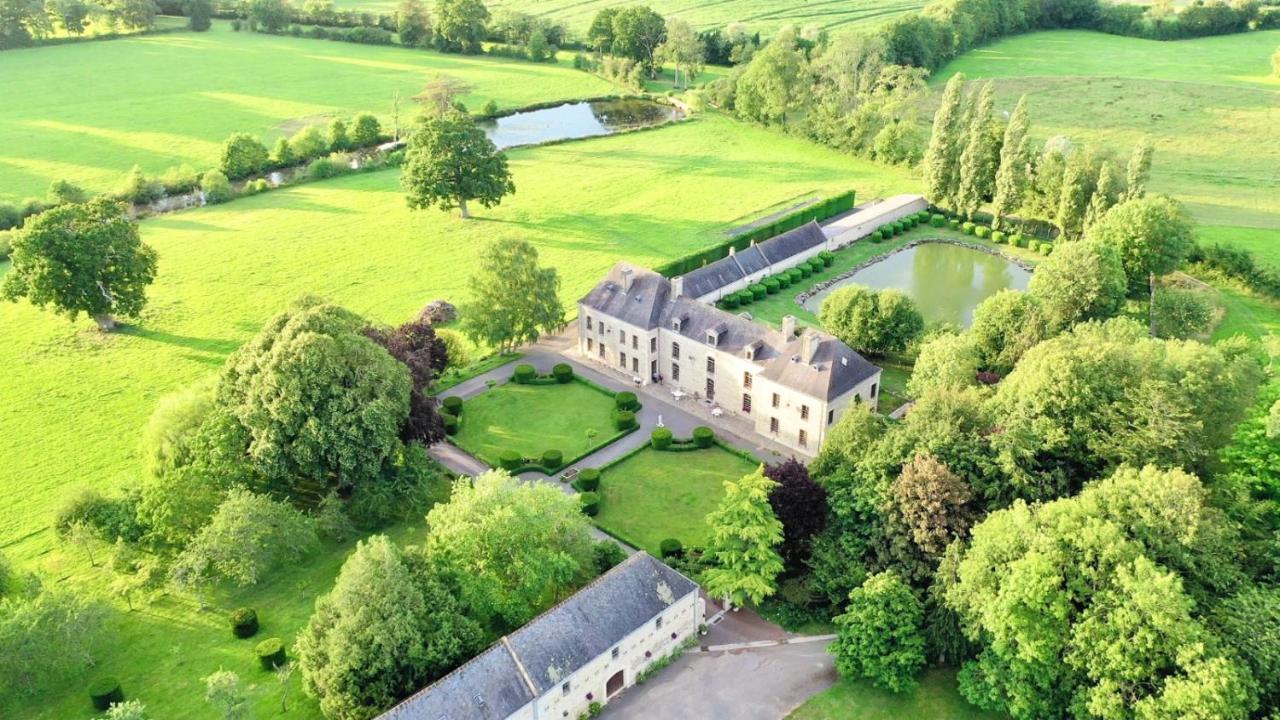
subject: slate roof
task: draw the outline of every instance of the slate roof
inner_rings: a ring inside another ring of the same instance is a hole
[[[744,278],[745,274],[732,255],[708,264],[702,267],[685,274],[683,278],[683,294],[693,297],[701,297],[712,293],[721,288]]]
[[[670,281],[651,270],[618,262],[608,276],[579,301],[601,313],[639,327],[651,328],[656,325],[671,290]],[[623,292],[623,270],[632,270],[632,283],[630,292]]]
[[[764,345],[755,360],[760,361],[776,356],[775,348],[784,345],[782,333],[735,314],[726,312],[707,304],[685,297],[680,297],[670,302],[662,317],[663,326],[696,344],[706,347],[708,329],[724,327],[714,348],[739,355],[745,346],[757,340],[762,341]],[[685,318],[679,331],[674,330],[671,320],[680,315]]]
[[[750,275],[758,272],[767,269],[770,264],[770,260],[763,254],[758,245],[752,245],[725,259],[735,260],[745,275]]]
[[[757,246],[771,264],[780,262],[788,258],[824,244],[826,239],[821,227],[815,220],[807,224],[776,236],[761,243]]]
[[[781,348],[776,357],[766,364],[761,375],[781,385],[795,389],[812,397],[830,400],[840,397],[881,370],[843,343],[830,336],[815,331],[815,338],[818,344],[811,363],[801,362],[803,342],[800,338],[793,339]]]
[[[697,590],[697,584],[644,552],[639,552],[479,655],[382,715],[382,720],[502,720],[561,683],[566,678],[602,654],[678,600]]]

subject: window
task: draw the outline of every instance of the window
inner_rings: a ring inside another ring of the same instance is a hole
[[[594,350],[594,340],[589,337],[586,341],[587,352],[590,352]]]
[[[672,363],[672,381],[679,381],[679,363]]]
[[[834,410],[829,410],[827,419],[829,425],[834,423]]]
[[[650,340],[650,353],[657,353],[657,338],[653,336]]]
[[[663,618],[660,616],[656,618],[655,627],[656,629],[660,629],[662,626],[663,622]]]
[[[621,347],[625,347],[626,343],[626,338],[625,331],[620,330],[619,335],[619,342]]]
[[[809,406],[805,405],[802,405],[800,411],[800,416],[802,420],[807,420],[809,417]]]
[[[673,342],[671,348],[672,359],[679,359],[680,355],[680,348],[678,343]]]
[[[780,396],[776,393],[772,393],[772,407],[777,409],[780,405]]]
[[[807,434],[806,430],[800,429],[798,437],[800,447],[807,447]]]
[[[605,358],[606,347],[602,341],[598,347],[598,354],[600,358]]]
[[[638,357],[632,357],[632,373],[638,373]]]
[[[748,389],[752,387],[752,376],[750,372],[744,372],[743,387]]]
[[[586,326],[587,330],[593,330],[593,322],[591,316],[587,315],[586,318]]]
[[[715,391],[715,384],[713,378],[708,377],[706,380],[706,397],[709,401],[714,399]]]
[[[611,652],[611,658],[615,660],[619,658],[620,654],[620,647],[614,647]]]
[[[873,383],[870,390],[870,397],[875,398],[876,396],[877,388],[877,384]]]
[[[634,350],[638,349],[638,336],[633,334],[632,339],[632,349]]]
[[[562,693],[566,695],[570,692],[571,686],[569,682],[562,683]]]
[[[779,432],[779,420],[775,417],[770,419],[770,432],[776,434]]]
[[[625,352],[620,353],[620,366],[625,370],[627,366],[627,356]]]
[[[715,358],[708,356],[706,364],[706,368],[708,373],[715,373]]]
[[[742,397],[742,411],[749,414],[751,411],[752,401],[750,393],[744,393]]]

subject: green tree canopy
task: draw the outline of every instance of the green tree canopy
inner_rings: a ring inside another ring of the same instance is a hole
[[[395,10],[396,31],[401,43],[409,47],[422,47],[431,41],[431,28],[430,17],[422,0],[400,0]]]
[[[226,140],[222,149],[218,169],[230,179],[235,180],[264,172],[270,165],[269,150],[259,139],[247,133],[235,133]]]
[[[243,586],[256,584],[265,574],[287,563],[296,562],[319,546],[314,522],[289,504],[237,487],[230,489],[210,520],[187,545],[175,563],[194,572],[194,576],[223,577]]]
[[[402,178],[410,209],[422,209],[435,205],[444,211],[457,206],[463,218],[470,218],[467,202],[474,200],[487,208],[497,206],[504,196],[516,192],[505,157],[471,119],[458,112],[447,112],[440,116],[424,116],[417,130],[409,137]]]
[[[925,643],[923,633],[923,611],[920,603],[906,583],[891,570],[871,576],[850,594],[846,611],[834,619],[839,633],[830,650],[835,657],[837,671],[846,678],[868,678],[877,686],[898,693],[916,688],[915,677],[925,664]]]
[[[1029,294],[1037,299],[1052,332],[1060,332],[1079,322],[1090,320],[1102,320],[1116,316],[1124,306],[1127,284],[1119,253],[1115,248],[1096,242],[1070,242],[1059,244],[1052,255],[1036,267],[1028,288]]]
[[[486,246],[482,252],[477,270],[471,279],[472,301],[463,307],[461,313],[463,332],[475,342],[504,350],[528,342],[536,341],[540,334],[562,326],[564,322],[564,310],[558,294],[560,280],[555,268],[539,268],[537,250],[527,241],[510,239],[495,241]]]
[[[645,5],[629,5],[621,8],[612,17],[612,36],[610,42],[610,53],[636,60],[653,76],[655,72],[656,53],[666,38],[666,23],[662,16]]]
[[[141,242],[136,222],[127,217],[124,205],[103,198],[84,204],[61,205],[29,219],[13,240],[10,258],[12,265],[0,285],[0,297],[13,301],[24,297],[37,307],[53,306],[54,311],[73,320],[83,313],[92,317],[104,332],[115,328],[115,316],[138,317],[146,303],[146,288],[155,279],[157,262],[156,251]]]
[[[769,498],[777,483],[766,477],[763,466],[739,480],[724,481],[725,495],[717,508],[705,518],[712,534],[707,551],[714,564],[704,575],[706,592],[713,597],[725,597],[739,605],[749,602],[758,603],[776,592],[776,579],[785,567],[777,548],[783,539],[783,526],[774,514]]]
[[[482,0],[436,0],[434,38],[438,49],[448,52],[477,53],[481,51],[490,14]]]
[[[1000,374],[1007,374],[1027,351],[1049,336],[1048,323],[1041,302],[1030,294],[1015,290],[1003,290],[982,301],[975,310],[968,334],[973,340],[981,368]]]
[[[1128,200],[1108,210],[1090,231],[1090,238],[1102,244],[1112,246],[1119,252],[1131,293],[1147,287],[1150,276],[1171,272],[1184,261],[1193,244],[1193,224],[1179,202],[1164,196],[1155,196]]]
[[[869,354],[878,355],[902,351],[921,334],[924,328],[923,318],[912,300],[898,290],[876,290],[856,285],[849,285],[835,290],[824,300],[819,313],[819,321],[826,330],[857,351]]]
[[[958,73],[950,78],[944,90],[939,108],[934,115],[930,140],[924,157],[923,168],[926,196],[934,203],[945,203],[954,207],[952,200],[957,195],[960,182],[960,157],[965,145],[964,126],[964,74]]]
[[[981,361],[976,343],[968,333],[955,333],[943,332],[935,335],[921,345],[907,388],[909,394],[913,397],[919,397],[935,387],[966,387],[975,385]]]
[[[744,117],[765,124],[779,123],[785,126],[788,114],[800,108],[810,91],[805,57],[795,46],[794,33],[781,31],[764,49],[757,53],[735,83],[734,105],[737,112]]]

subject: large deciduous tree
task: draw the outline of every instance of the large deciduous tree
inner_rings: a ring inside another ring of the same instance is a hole
[[[792,458],[778,464],[766,466],[764,474],[778,485],[769,493],[769,501],[775,517],[783,524],[783,539],[778,548],[788,572],[795,572],[801,570],[809,556],[812,539],[825,527],[828,509],[825,490],[812,480],[806,467],[796,459]]]
[[[648,7],[641,5],[629,5],[619,9],[612,19],[612,36],[610,42],[610,53],[632,59],[641,64],[652,77],[656,74],[657,51],[666,38],[666,22],[663,17]]]
[[[12,266],[0,285],[0,297],[14,301],[24,297],[37,307],[52,306],[56,312],[74,319],[83,313],[92,317],[103,332],[115,329],[115,316],[138,317],[146,303],[146,288],[155,278],[157,262],[156,252],[141,241],[136,222],[126,217],[124,205],[103,198],[88,203],[62,205],[29,219],[13,241],[10,258]]]
[[[1051,331],[1060,332],[1079,322],[1114,317],[1124,307],[1127,285],[1119,253],[1114,247],[1091,241],[1064,243],[1056,248],[1054,253],[1036,268],[1028,288],[1029,294],[1038,300]]]
[[[907,391],[911,397],[919,397],[936,387],[965,387],[977,384],[977,374],[981,365],[981,358],[975,340],[967,333],[956,333],[944,332],[935,335],[921,345],[912,374],[907,384]]]
[[[801,106],[810,91],[804,55],[796,48],[794,34],[788,31],[780,33],[761,51],[755,57],[736,81],[734,101],[737,112],[747,118],[763,124],[777,123],[785,126],[788,114]]]
[[[7,692],[16,695],[34,695],[50,683],[93,664],[95,650],[103,638],[102,633],[107,610],[98,600],[56,587],[42,587],[38,580],[32,580],[27,587],[0,597],[0,675],[5,678]]]
[[[740,605],[749,602],[758,603],[776,592],[776,579],[785,567],[777,548],[784,538],[783,526],[774,513],[770,504],[770,495],[777,484],[765,476],[763,466],[739,480],[728,480],[724,482],[725,495],[717,507],[706,519],[712,536],[707,551],[714,565],[705,572],[705,588],[710,596],[726,598],[729,602]]]
[[[490,14],[482,0],[437,0],[435,8],[435,17],[434,40],[438,49],[448,52],[477,53],[481,51]]]
[[[226,140],[223,146],[219,162],[219,170],[232,180],[240,179],[266,171],[270,165],[270,154],[268,148],[257,138],[247,133],[235,133]]]
[[[876,355],[902,351],[921,334],[924,328],[924,321],[913,301],[901,292],[894,290],[876,291],[859,285],[850,285],[832,292],[824,301],[819,313],[820,322],[825,329],[855,350]]]
[[[1152,277],[1170,272],[1184,261],[1193,244],[1193,223],[1181,205],[1176,201],[1165,196],[1153,196],[1126,201],[1109,209],[1090,231],[1090,239],[1115,248],[1119,251],[1131,293],[1149,287]]]
[[[286,503],[238,487],[228,492],[208,523],[191,540],[175,562],[175,566],[182,566],[200,576],[226,578],[241,586],[255,585],[264,575],[285,564],[299,561],[319,545],[314,521]]]
[[[595,551],[587,522],[575,498],[564,495],[559,489],[540,483],[525,483],[500,470],[490,470],[470,480],[455,482],[450,500],[434,507],[427,516],[428,532],[425,548],[428,558],[458,590],[458,598],[477,617],[506,628],[520,627],[550,604],[570,594],[595,573]]]
[[[344,563],[332,590],[317,600],[316,609],[297,639],[295,649],[307,692],[318,698],[322,712],[329,718],[366,718],[376,715],[450,671],[480,648],[484,639],[480,627],[462,613],[457,601],[435,576],[424,561],[403,554],[386,536],[378,535],[360,543]]]
[[[429,395],[431,385],[448,363],[449,357],[445,342],[437,336],[431,324],[422,318],[403,324],[396,329],[367,328],[365,334],[387,350],[390,355],[407,367],[412,380],[409,416],[402,430],[401,439],[406,442],[415,441],[429,446],[443,439],[443,425],[435,407],[435,402]]]
[[[530,243],[520,240],[500,240],[489,244],[482,252],[478,269],[471,279],[472,301],[462,308],[462,330],[475,342],[505,350],[536,339],[542,334],[564,325],[564,310],[558,295],[559,277],[555,269],[539,267],[537,251]]]
[[[960,178],[960,158],[964,145],[964,138],[962,133],[964,116],[964,75],[958,73],[950,78],[944,90],[940,106],[934,116],[930,140],[923,160],[923,169],[926,194],[931,202],[952,204],[952,199],[956,196]]]
[[[701,72],[704,66],[706,49],[703,41],[686,21],[678,18],[671,18],[666,21],[666,38],[656,54],[662,60],[671,62],[675,67],[675,87],[687,87]],[[680,76],[683,70],[684,78],[682,84]]]
[[[467,202],[476,201],[486,208],[497,206],[504,196],[515,192],[506,157],[471,119],[461,113],[449,111],[439,116],[424,116],[418,128],[409,138],[402,176],[402,181],[410,209],[422,209],[435,205],[444,210],[458,207],[463,218],[470,218]]]
[[[935,559],[939,559],[952,541],[965,538],[976,514],[972,489],[946,466],[926,451],[918,454],[905,466],[890,488],[894,509],[908,532],[911,541],[926,555]]]
[[[1003,290],[985,299],[975,309],[972,323],[967,333],[974,342],[981,368],[999,374],[1007,374],[1027,350],[1039,343],[1050,335],[1044,309],[1039,299],[1025,292],[1014,290]]]
[[[395,10],[396,31],[402,44],[409,47],[421,47],[431,40],[431,30],[430,17],[422,0],[400,0]]]
[[[895,573],[887,571],[872,576],[850,593],[846,611],[834,619],[839,633],[831,648],[839,673],[846,678],[868,678],[877,686],[896,692],[905,692],[916,687],[915,676],[925,665],[925,642],[923,632],[923,612],[921,604],[907,584]]]

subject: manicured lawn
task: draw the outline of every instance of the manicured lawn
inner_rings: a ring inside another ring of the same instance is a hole
[[[154,173],[185,162],[199,169],[215,165],[222,141],[235,130],[262,136],[268,143],[303,126],[362,111],[374,112],[390,124],[393,93],[401,93],[401,126],[411,123],[418,109],[411,99],[433,75],[442,74],[464,81],[473,88],[462,99],[468,107],[478,108],[491,99],[503,107],[610,93],[611,84],[561,63],[548,65],[384,47],[231,31],[228,22],[216,21],[211,32],[167,34],[0,53],[0,96],[10,99],[0,117],[0,201],[44,194],[51,180],[64,177],[94,190],[110,190],[134,163]]]
[[[932,669],[923,673],[918,688],[910,693],[895,694],[876,688],[866,681],[842,681],[830,689],[812,698],[788,716],[788,720],[900,720],[911,718],[938,720],[996,720],[1004,716],[979,710],[962,699],[956,690],[954,671],[946,669]]]
[[[888,415],[909,400],[906,393],[906,385],[912,373],[912,368],[908,365],[880,359],[874,360],[882,369],[879,405],[879,412]]]
[[[546,450],[560,450],[567,461],[609,441],[617,432],[612,421],[615,405],[613,397],[583,383],[577,381],[564,384],[544,385],[522,385],[508,382],[488,390],[464,402],[460,429],[453,439],[457,445],[492,466],[497,467],[499,454],[505,450],[512,450],[526,457],[538,458]]]
[[[716,506],[723,495],[723,483],[752,473],[759,465],[716,446],[705,449],[682,452],[660,451],[646,448],[603,471],[601,479],[601,503],[596,525],[657,556],[662,539],[677,538],[687,547],[705,546],[709,538],[705,518]]]

